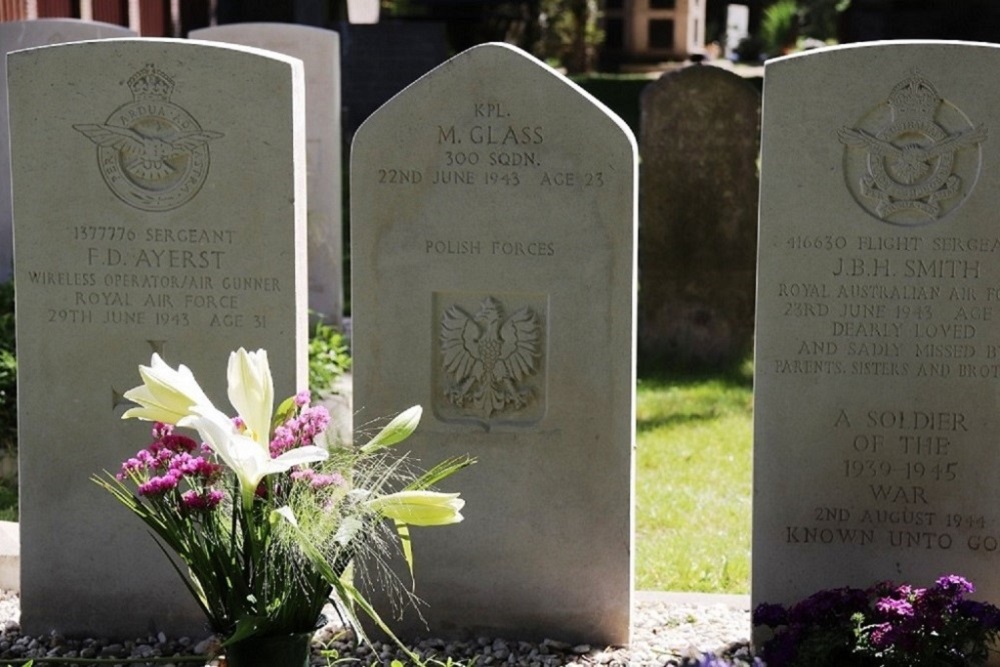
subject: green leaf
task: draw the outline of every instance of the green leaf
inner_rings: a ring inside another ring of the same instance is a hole
[[[444,479],[458,471],[475,463],[476,459],[466,456],[462,456],[444,460],[429,470],[425,472],[418,478],[406,485],[406,490],[416,490],[429,489]]]
[[[362,453],[369,454],[383,448],[394,445],[404,440],[412,434],[419,423],[422,412],[421,406],[415,405],[399,414],[373,438],[360,449]]]
[[[400,539],[400,544],[405,560],[407,564],[411,580],[415,586],[414,577],[414,572],[412,551],[412,547],[408,524],[394,519],[395,526]]]
[[[281,402],[281,403],[276,409],[272,422],[272,429],[285,423],[294,415],[296,409],[295,400],[295,396],[294,395]]]
[[[252,636],[260,629],[267,619],[259,616],[244,616],[237,619],[235,630],[220,646],[225,647]]]

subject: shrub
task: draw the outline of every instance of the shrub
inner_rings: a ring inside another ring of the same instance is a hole
[[[795,0],[780,0],[765,9],[761,25],[761,37],[765,51],[770,56],[780,55],[789,48],[795,45],[798,35],[800,19],[799,11]]]
[[[16,448],[17,430],[17,392],[14,299],[14,282],[0,283],[0,448],[11,449]]]
[[[351,359],[347,342],[345,336],[335,328],[321,321],[317,321],[309,343],[309,387],[316,395],[321,397],[334,392],[334,382],[351,367]]]

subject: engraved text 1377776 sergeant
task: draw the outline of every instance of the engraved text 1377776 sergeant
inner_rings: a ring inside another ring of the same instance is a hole
[[[915,73],[892,88],[887,100],[860,119],[854,127],[843,127],[838,132],[841,142],[845,144],[845,173],[847,185],[857,202],[872,215],[888,223],[911,226],[937,221],[960,206],[971,192],[978,178],[981,166],[980,145],[987,137],[987,127],[973,125],[961,110],[941,98],[934,86],[925,78]]]
[[[170,100],[175,83],[171,78],[150,63],[131,77],[128,82],[134,100],[115,109],[103,124],[77,124],[73,127],[97,144],[99,169],[107,185],[118,198],[130,206],[147,211],[164,211],[176,208],[191,200],[202,187],[208,174],[210,158],[208,143],[225,135],[217,131],[203,130],[191,114]]]

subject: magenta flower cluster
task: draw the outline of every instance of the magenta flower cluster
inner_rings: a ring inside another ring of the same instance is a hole
[[[181,506],[188,510],[210,510],[217,506],[223,498],[223,492],[211,487],[220,477],[222,468],[202,455],[209,453],[188,436],[176,433],[172,425],[156,423],[153,428],[153,443],[122,463],[121,469],[115,477],[119,480],[131,479],[136,482],[138,495],[150,498],[161,498],[180,489],[183,482],[190,488],[179,495]],[[202,454],[194,455],[200,448]]]
[[[177,502],[181,510],[186,512],[212,510],[220,504],[224,497],[224,492],[216,487],[221,478],[224,467],[216,463],[211,448],[175,431],[172,425],[156,423],[152,431],[153,443],[122,463],[121,468],[116,477],[119,481],[132,480],[137,486],[137,495],[156,502]],[[304,391],[295,396],[293,414],[282,424],[274,428],[269,450],[274,459],[290,449],[314,444],[315,439],[327,428],[330,420],[328,411],[322,406],[310,407],[310,392]],[[332,486],[345,486],[345,479],[338,473],[321,473],[309,468],[300,468],[292,471],[289,476],[292,481],[302,481],[317,490]],[[256,494],[262,498],[279,491],[279,485],[270,486],[262,480]],[[238,430],[246,427],[237,416],[232,421]]]
[[[315,438],[325,431],[330,421],[329,412],[322,406],[309,407],[311,397],[309,391],[302,391],[295,396],[296,413],[283,424],[278,426],[274,430],[270,444],[270,452],[273,459],[291,449],[314,444]]]
[[[771,627],[775,635],[762,647],[761,655],[770,667],[818,667],[848,664],[864,667],[900,667],[980,665],[986,662],[990,645],[1000,636],[1000,609],[992,605],[965,599],[975,590],[971,582],[958,575],[941,576],[929,589],[883,582],[866,589],[842,588],[821,591],[794,605],[761,604],[754,611],[754,625]]]

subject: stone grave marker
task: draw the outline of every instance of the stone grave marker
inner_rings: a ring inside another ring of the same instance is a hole
[[[1000,603],[1000,461],[996,444],[1000,366],[1000,228],[995,214],[1000,200],[994,184],[1000,164],[1000,94],[990,73],[1000,67],[1000,46],[935,42],[894,42],[836,48],[767,62],[765,74],[756,348],[753,560],[753,602],[790,603],[827,587],[866,586],[887,579],[927,586],[942,574],[961,574],[975,582],[978,598]]]
[[[443,487],[463,493],[465,522],[450,527],[412,530],[417,595],[429,604],[421,609],[430,629],[409,609],[397,626],[405,636],[500,636],[615,644],[627,643],[630,629],[634,351],[636,147],[628,127],[585,92],[542,63],[508,44],[485,44],[462,53],[424,76],[377,111],[358,131],[352,149],[352,242],[355,412],[357,425],[419,403],[425,407],[423,421],[407,447],[428,466],[449,456],[471,454],[479,463],[444,482]]]
[[[655,367],[661,364],[699,368],[724,366],[742,361],[752,350],[753,339],[758,187],[757,164],[760,130],[760,93],[736,74],[720,68],[698,65],[665,75],[645,88],[641,100],[641,169],[639,269],[639,366]]]
[[[725,57],[731,59],[737,56],[739,46],[742,41],[750,36],[749,29],[749,6],[740,4],[727,4],[725,43]]]
[[[118,25],[72,19],[37,19],[39,20],[4,22],[0,24],[0,101],[0,282],[8,282],[13,276],[12,228],[11,219],[9,138],[7,116],[6,53],[18,50],[67,42],[111,38],[118,38],[136,36],[134,31]]]
[[[270,50],[298,58],[303,61],[306,86],[306,102],[308,221],[307,226],[309,269],[309,307],[325,321],[337,325],[341,325],[343,312],[342,243],[342,213],[340,55],[339,35],[334,31],[307,26],[277,23],[237,23],[191,31],[188,38],[238,44]]]
[[[175,40],[131,39],[68,44],[16,52],[8,59],[17,296],[21,542],[21,623],[26,633],[126,637],[159,631],[189,634],[205,632],[204,618],[144,526],[89,478],[105,469],[115,472],[121,461],[148,443],[150,424],[119,419],[125,408],[120,393],[140,383],[137,369],[157,350],[171,365],[186,364],[221,408],[225,404],[227,354],[240,346],[268,349],[278,395],[290,395],[305,377],[305,184],[301,62],[269,52]]]

